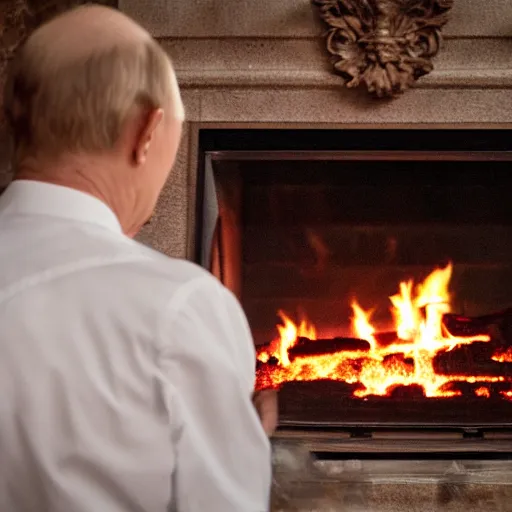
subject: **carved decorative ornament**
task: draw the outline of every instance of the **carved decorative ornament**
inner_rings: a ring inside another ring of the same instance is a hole
[[[394,97],[409,88],[416,80],[432,71],[433,67],[432,60],[438,53],[442,40],[441,29],[446,23],[454,0],[311,0],[319,9],[321,18],[328,26],[326,42],[328,52],[332,55],[336,72],[344,78],[346,86],[351,88],[364,84],[369,92],[379,97]]]

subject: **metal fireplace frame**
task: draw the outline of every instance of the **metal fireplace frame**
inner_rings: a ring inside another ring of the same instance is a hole
[[[501,422],[449,425],[441,423],[420,424],[365,422],[354,423],[338,422],[281,420],[274,439],[279,443],[300,442],[303,447],[321,459],[380,458],[428,459],[437,458],[512,459],[512,417]],[[199,152],[197,179],[195,247],[197,263],[205,265],[208,257],[204,250],[213,234],[209,233],[205,238],[204,228],[208,223],[206,210],[212,211],[212,205],[207,205],[205,199],[211,192],[212,183],[205,174],[208,165],[213,176],[212,163],[230,161],[301,160],[360,161],[407,161],[420,160],[424,161],[483,162],[512,162],[512,134],[506,150],[466,150],[446,151],[424,150],[369,150],[335,149],[307,151],[251,148],[247,149],[207,148]]]

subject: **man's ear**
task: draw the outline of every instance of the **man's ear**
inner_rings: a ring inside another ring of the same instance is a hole
[[[156,130],[163,119],[164,113],[162,108],[151,110],[144,119],[136,142],[133,154],[134,162],[137,166],[144,165]]]

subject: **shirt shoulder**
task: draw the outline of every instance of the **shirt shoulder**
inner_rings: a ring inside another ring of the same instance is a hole
[[[147,261],[141,261],[127,267],[127,272],[137,281],[139,272],[146,288],[154,291],[161,290],[163,307],[161,315],[165,321],[172,321],[178,317],[182,319],[195,315],[199,315],[203,321],[206,317],[210,322],[226,315],[233,321],[245,320],[245,316],[237,298],[220,280],[204,268],[190,261],[173,258],[157,252],[150,248],[145,247],[142,252],[148,257]]]
[[[156,279],[161,281],[162,286],[166,286],[171,282],[175,290],[182,289],[181,294],[187,294],[186,290],[192,291],[199,287],[211,287],[224,289],[224,287],[217,278],[204,268],[197,264],[188,260],[168,256],[154,249],[139,242],[131,240],[126,240],[126,252],[135,255],[133,263],[126,265],[125,268],[126,272],[143,279],[144,277],[149,281]]]
[[[92,269],[91,277],[95,280],[118,290],[119,300],[139,303],[140,307],[147,306],[159,310],[160,314],[168,318],[191,309],[199,311],[226,309],[240,314],[241,308],[234,294],[206,269],[191,261],[170,257],[134,240],[116,240],[117,249],[106,251],[113,257],[105,259],[105,268]],[[117,258],[118,253],[121,257]]]

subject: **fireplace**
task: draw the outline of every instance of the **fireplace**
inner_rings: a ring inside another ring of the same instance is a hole
[[[454,428],[498,430],[512,426],[512,204],[507,180],[512,159],[509,131],[444,130],[207,130],[201,131],[198,200],[197,261],[212,271],[239,297],[248,316],[258,352],[257,386],[281,388],[281,428]]]

